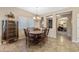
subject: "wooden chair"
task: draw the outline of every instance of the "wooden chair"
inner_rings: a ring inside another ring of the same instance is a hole
[[[31,34],[29,34],[29,30],[28,29],[24,29],[25,34],[26,38],[26,44],[29,48],[34,42],[34,36]]]
[[[43,37],[46,37],[47,33],[47,29],[46,27],[43,31]]]
[[[27,44],[29,37],[29,35],[28,37],[29,33],[28,29],[24,29],[24,31],[26,38],[26,44]]]
[[[46,36],[48,36],[49,32],[49,28],[47,28],[46,31]]]
[[[34,31],[40,31],[40,29],[38,28],[34,28]]]
[[[42,35],[41,36],[41,40],[44,44],[46,42],[48,38],[49,30],[48,28],[45,28]]]

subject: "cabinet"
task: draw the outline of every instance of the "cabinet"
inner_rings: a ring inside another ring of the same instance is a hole
[[[6,43],[10,43],[14,42],[18,40],[18,21],[10,20],[3,20],[2,23],[2,44],[5,40]]]

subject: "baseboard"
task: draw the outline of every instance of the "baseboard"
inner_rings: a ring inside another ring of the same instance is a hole
[[[26,38],[24,37],[20,38],[18,38],[19,40],[24,39]]]
[[[79,43],[79,41],[72,40],[72,42],[77,43]]]

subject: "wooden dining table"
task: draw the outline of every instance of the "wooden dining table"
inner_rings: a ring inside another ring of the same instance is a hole
[[[32,35],[33,35],[33,37],[34,41],[39,42],[41,38],[41,35],[44,33],[40,30],[41,31],[35,30],[37,31],[29,31],[29,34]]]
[[[44,33],[40,30],[41,31],[31,31],[28,33],[36,35],[38,34],[40,34]]]
[[[39,30],[35,31],[31,31],[28,33],[34,35],[37,40],[38,35],[40,35],[44,32],[42,30],[38,31]]]

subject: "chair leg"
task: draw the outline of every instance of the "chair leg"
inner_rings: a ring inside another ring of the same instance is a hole
[[[3,41],[1,41],[1,44],[3,44]]]
[[[42,45],[40,42],[40,47],[41,49]]]
[[[28,43],[28,47],[30,48],[30,43]]]
[[[30,47],[30,42],[28,42],[27,46]]]
[[[27,44],[27,38],[26,40],[26,46]]]

